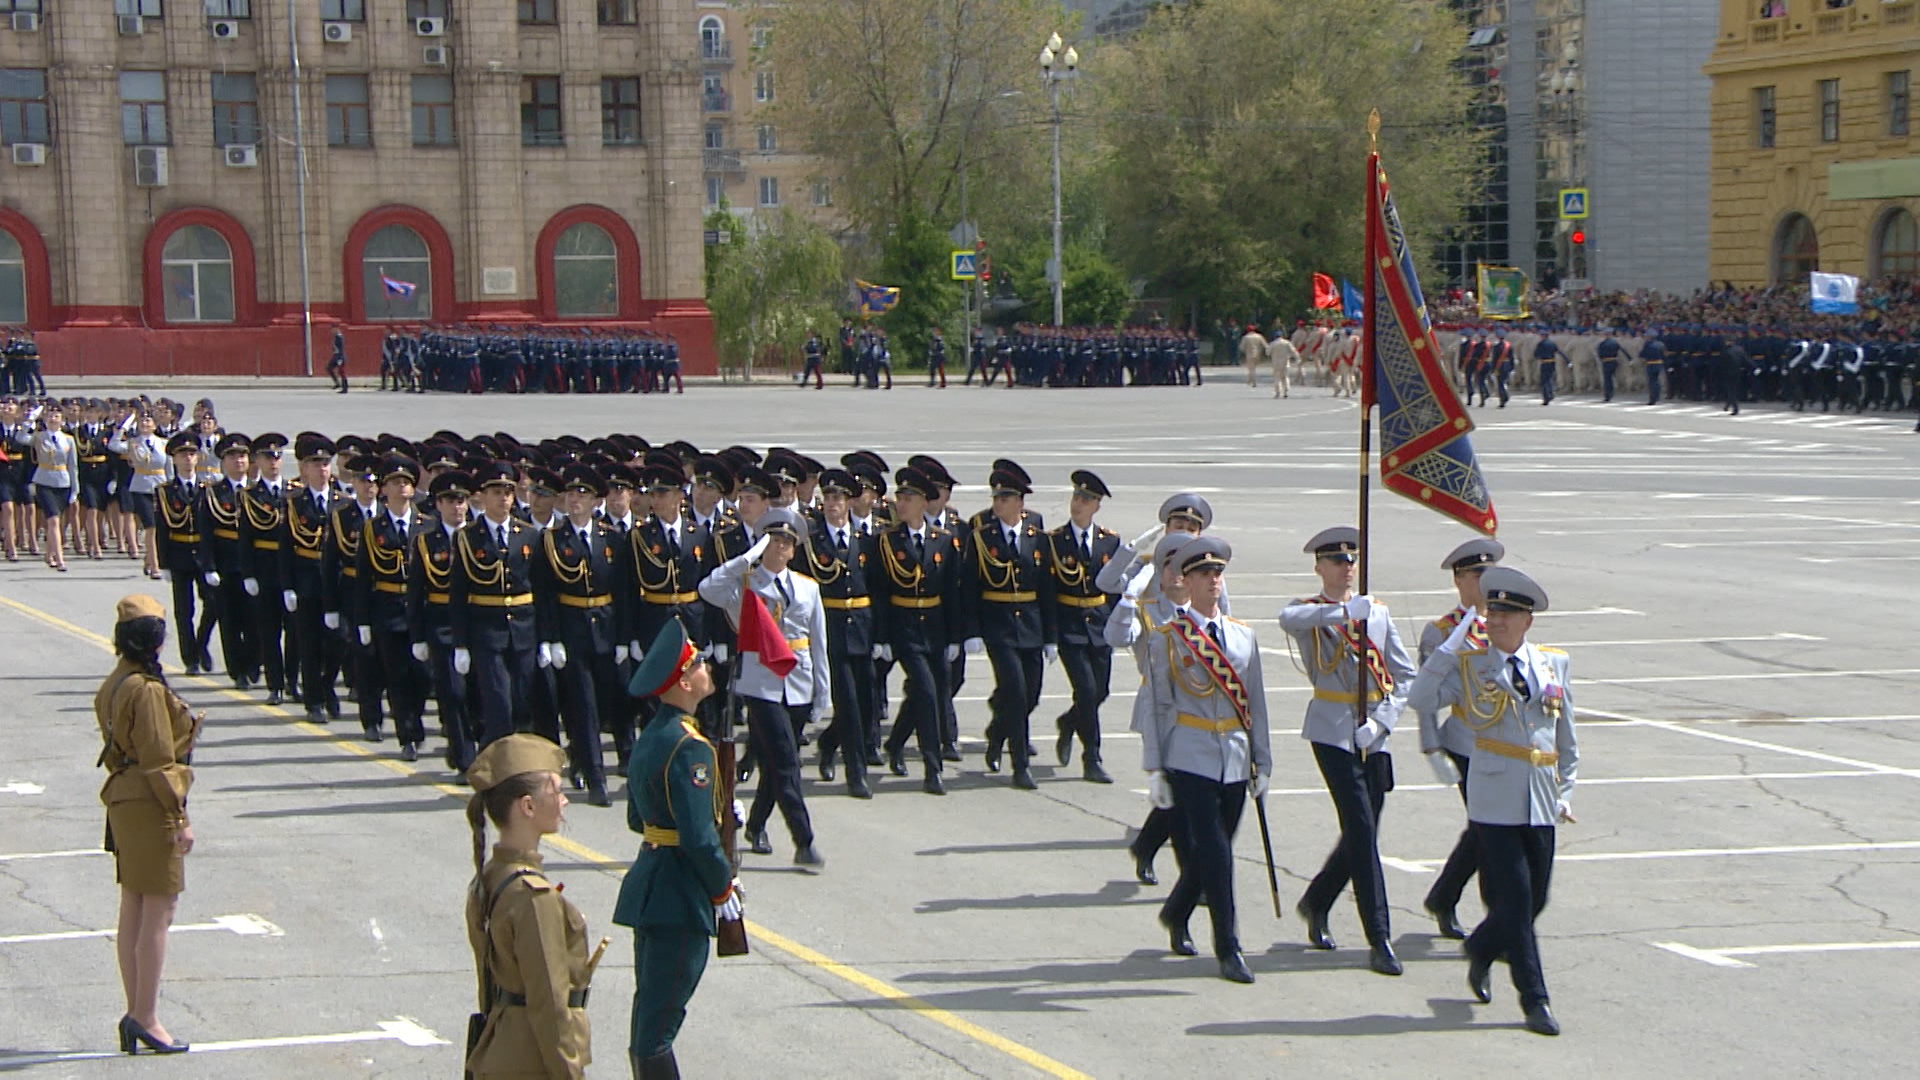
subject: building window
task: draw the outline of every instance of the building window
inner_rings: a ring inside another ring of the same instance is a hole
[[[322,22],[330,21],[365,22],[365,0],[321,0],[320,8]]]
[[[770,46],[770,28],[763,24],[752,26],[750,33],[752,48],[762,51]]]
[[[757,140],[758,150],[762,153],[773,153],[777,151],[777,141],[773,125],[767,124],[760,124],[757,131]]]
[[[1765,86],[1754,89],[1755,142],[1759,148],[1770,149],[1775,147],[1777,123],[1777,116],[1775,104],[1775,88],[1771,86]]]
[[[328,146],[364,148],[371,146],[369,91],[367,75],[328,75],[325,79],[325,94]]]
[[[45,71],[40,69],[0,69],[0,142],[10,145],[17,143],[49,143],[49,118]]]
[[[709,175],[706,179],[706,205],[709,209],[717,207],[724,198],[724,181],[722,177]]]
[[[1888,72],[1886,77],[1887,99],[1888,135],[1894,137],[1907,137],[1910,133],[1910,71]]]
[[[168,143],[165,73],[156,71],[123,71],[119,76],[123,142],[129,145],[164,145]]]
[[[22,12],[37,13],[41,11],[42,7],[41,0],[0,0],[0,13]]]
[[[812,183],[812,204],[816,207],[828,207],[832,206],[830,181],[817,180]]]
[[[1761,0],[1758,6],[1758,19],[1778,19],[1787,17],[1787,0]]]
[[[726,112],[729,108],[729,100],[725,85],[725,77],[723,73],[710,72],[703,74],[702,89],[702,104],[704,112]]]
[[[211,85],[214,116],[214,144],[219,145],[256,144],[260,141],[256,76],[251,73],[214,73],[211,77]]]
[[[633,25],[637,23],[637,9],[636,0],[598,0],[598,22],[602,25]]]
[[[714,59],[726,55],[726,43],[723,23],[717,16],[707,15],[700,20],[699,27],[701,54],[704,59]]]
[[[235,321],[235,308],[232,253],[225,239],[215,229],[202,225],[185,225],[168,237],[162,249],[161,262],[165,319],[171,323],[213,322],[220,323]]]
[[[23,325],[27,322],[26,278],[24,255],[18,240],[9,232],[0,229],[0,324]]]
[[[601,83],[603,145],[637,145],[641,143],[640,78],[636,76],[602,78]]]
[[[1840,79],[1824,79],[1816,84],[1819,107],[1820,141],[1828,143],[1837,142],[1840,137]]]
[[[250,0],[203,0],[206,17],[210,19],[251,19]]]
[[[704,128],[704,140],[703,144],[705,149],[723,149],[725,145],[725,129],[722,125],[709,123]]]
[[[415,146],[454,146],[457,141],[454,123],[454,89],[452,77],[447,75],[414,75],[412,79],[412,141]]]
[[[556,23],[556,0],[517,0],[518,22],[524,25],[550,25]]]
[[[432,288],[429,249],[420,235],[405,225],[389,224],[375,231],[368,239],[362,251],[362,278],[363,300],[368,321],[430,321]]]
[[[554,282],[556,313],[562,317],[612,316],[618,314],[617,255],[613,240],[606,230],[590,222],[578,222],[567,228],[559,237],[554,248]]]
[[[757,103],[771,103],[774,99],[774,72],[767,70],[761,70],[754,73],[754,98]]]
[[[162,18],[162,0],[115,0],[115,15],[120,16],[136,16],[155,19]]]
[[[1895,208],[1883,217],[1876,239],[1876,277],[1892,277],[1912,280],[1920,276],[1920,227],[1913,214],[1902,208]]]
[[[777,177],[760,177],[758,183],[759,205],[763,207],[776,207],[780,205],[779,196],[779,182]]]
[[[521,112],[522,142],[524,146],[559,146],[564,144],[563,111],[561,101],[561,77],[554,76],[527,76],[522,79]]]
[[[410,21],[422,18],[434,18],[445,19],[449,18],[449,0],[407,0],[407,16]]]
[[[1787,216],[1777,228],[1774,240],[1774,283],[1785,285],[1806,284],[1812,271],[1819,270],[1819,252],[1817,235],[1810,220],[1802,214],[1795,213]]]

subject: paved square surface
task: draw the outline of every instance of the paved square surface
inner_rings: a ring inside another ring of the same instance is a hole
[[[1123,844],[1147,810],[1126,714],[1137,678],[1121,656],[1104,717],[1113,787],[1087,785],[1042,747],[1035,794],[984,773],[979,751],[991,674],[976,656],[960,701],[966,759],[945,800],[886,776],[868,804],[818,782],[807,750],[808,799],[829,868],[817,878],[790,872],[791,842],[774,827],[775,856],[746,861],[754,954],[711,964],[679,1046],[686,1075],[703,1077],[1353,1075],[1760,1076],[1906,1072],[1920,988],[1920,659],[1913,650],[1920,556],[1920,442],[1906,419],[1615,405],[1579,398],[1474,412],[1510,558],[1553,594],[1533,638],[1572,653],[1583,760],[1541,939],[1561,1040],[1530,1036],[1500,967],[1492,1006],[1470,1005],[1458,945],[1437,938],[1419,902],[1464,819],[1456,792],[1438,787],[1404,735],[1381,838],[1404,978],[1369,974],[1351,905],[1335,907],[1336,953],[1308,952],[1291,906],[1335,838],[1333,811],[1296,729],[1307,694],[1272,615],[1313,582],[1299,545],[1320,527],[1353,519],[1357,409],[1313,387],[1281,402],[1226,375],[1199,389],[1061,391],[704,389],[669,398],[469,398],[244,390],[215,395],[229,429],[407,434],[508,429],[523,438],[622,430],[704,446],[787,444],[821,457],[866,445],[898,464],[911,452],[933,452],[963,481],[955,506],[979,508],[989,459],[1012,455],[1036,477],[1032,508],[1064,521],[1068,470],[1093,467],[1115,490],[1101,521],[1132,537],[1174,489],[1206,492],[1237,555],[1227,577],[1234,610],[1262,635],[1278,770],[1270,800],[1286,919],[1273,917],[1251,819],[1238,839],[1241,934],[1257,986],[1222,983],[1210,958],[1170,958],[1153,914],[1167,889],[1137,886]],[[437,749],[410,766],[346,721],[317,729],[214,680],[176,679],[209,720],[195,760],[195,849],[170,953],[161,1014],[196,1050],[170,1076],[454,1076],[474,982],[460,911],[471,868],[467,829]],[[0,565],[0,682],[7,749],[0,763],[0,1070],[59,1077],[132,1074],[110,1050],[120,991],[109,938],[118,898],[102,836],[91,697],[107,669],[112,600],[151,587],[127,562],[79,562],[64,576],[27,561]],[[595,1075],[623,1075],[632,938],[608,922],[619,873],[637,845],[616,808],[573,807],[548,865],[611,948],[594,986]],[[1466,531],[1376,487],[1373,583],[1409,638],[1453,602],[1439,559]],[[1034,731],[1042,744],[1066,701],[1065,674],[1051,669]]]

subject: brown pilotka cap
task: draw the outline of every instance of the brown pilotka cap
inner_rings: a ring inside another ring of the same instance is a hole
[[[131,594],[118,601],[116,605],[116,623],[123,623],[137,618],[148,617],[165,619],[165,608],[156,598],[145,594]]]
[[[547,772],[564,773],[567,767],[566,755],[558,745],[542,736],[528,733],[517,733],[497,739],[480,752],[466,772],[466,781],[475,792],[484,792],[514,776],[530,772]]]

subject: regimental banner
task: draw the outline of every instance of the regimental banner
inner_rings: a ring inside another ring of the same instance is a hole
[[[1514,320],[1528,318],[1530,313],[1527,298],[1529,280],[1526,274],[1518,268],[1477,264],[1477,292],[1479,317],[1491,320]]]

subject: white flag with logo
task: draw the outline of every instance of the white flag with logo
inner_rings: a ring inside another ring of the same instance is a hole
[[[1811,299],[1813,312],[1821,314],[1855,314],[1859,313],[1858,296],[1859,279],[1849,274],[1811,272]]]

